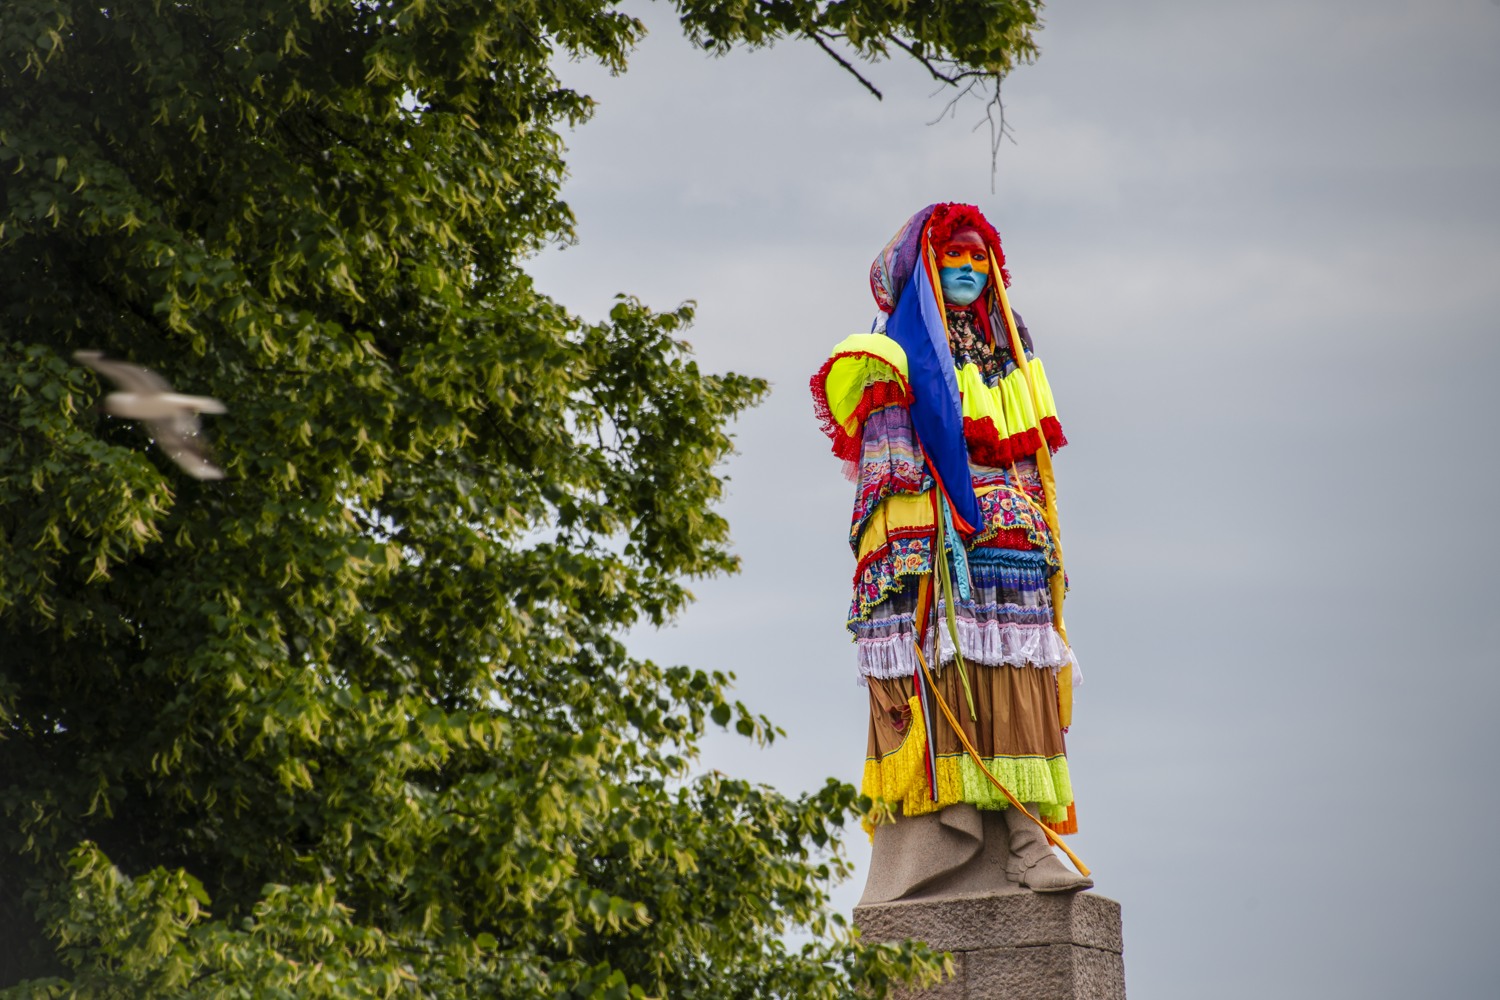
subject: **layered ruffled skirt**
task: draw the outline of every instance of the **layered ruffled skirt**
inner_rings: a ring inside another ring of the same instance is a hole
[[[1002,468],[971,462],[971,474],[982,522],[961,553],[937,552],[939,507],[906,410],[902,405],[883,405],[855,414],[863,425],[854,472],[856,496],[849,538],[857,559],[848,624],[856,644],[859,681],[869,688],[870,726],[862,792],[876,802],[866,826],[886,815],[919,815],[964,802],[982,809],[1003,809],[1009,803],[970,756],[935,702],[938,695],[955,714],[985,766],[1020,802],[1038,804],[1042,820],[1063,834],[1076,830],[1059,698],[1058,671],[1065,667],[1076,681],[1076,664],[1054,621],[1049,585],[1062,567],[1044,512],[1047,500],[1037,467],[1026,458]],[[952,628],[942,600],[926,623],[917,622],[920,587],[932,580],[938,559],[948,562],[954,589]],[[925,707],[918,697],[915,635],[925,634],[925,655],[937,678]],[[972,710],[955,662],[955,634],[973,694]]]
[[[975,712],[971,714],[958,671],[951,663],[937,673],[935,691],[951,709],[988,770],[1022,803],[1037,803],[1043,821],[1064,834],[1073,830],[1073,798],[1063,732],[1059,722],[1056,674],[1050,668],[967,665]],[[967,802],[981,809],[1003,809],[1009,804],[974,762],[935,703],[924,711],[911,677],[868,679],[871,718],[861,792],[876,801],[878,812],[912,816]],[[929,763],[925,718],[934,721],[933,757]]]
[[[965,572],[969,595],[955,599],[952,630],[941,600],[927,623],[924,653],[937,681],[923,706],[916,646],[919,587],[930,572],[930,550],[907,558],[912,575],[896,574],[882,581],[880,602],[853,610],[849,626],[855,638],[860,681],[869,688],[870,722],[862,792],[877,803],[866,826],[884,814],[914,816],[964,802],[982,809],[1004,809],[1009,804],[965,748],[937,703],[938,697],[954,715],[987,769],[1022,803],[1037,803],[1041,819],[1061,834],[1077,830],[1059,702],[1058,668],[1074,665],[1071,652],[1054,627],[1048,585],[1051,569],[1044,551],[981,547],[967,551]],[[972,710],[955,658],[955,632],[973,698]]]

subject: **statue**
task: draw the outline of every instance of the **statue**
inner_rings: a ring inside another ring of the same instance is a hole
[[[1045,370],[1004,290],[1010,281],[999,236],[975,206],[938,203],[912,216],[875,260],[869,279],[881,314],[872,333],[845,338],[811,382],[818,415],[857,490],[849,538],[857,560],[848,626],[854,637],[860,683],[869,689],[870,727],[862,791],[876,803],[865,824],[873,839],[872,867],[862,903],[992,892],[1060,892],[1089,888],[1092,879],[1068,869],[1050,849],[1049,840],[1077,829],[1065,744],[1077,667],[1061,618],[1064,579],[1050,457],[1065,444]]]

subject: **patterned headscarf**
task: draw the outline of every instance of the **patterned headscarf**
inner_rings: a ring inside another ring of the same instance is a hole
[[[888,315],[884,332],[899,343],[907,355],[913,400],[909,411],[929,469],[950,506],[958,531],[969,536],[982,526],[970,475],[960,399],[943,313],[945,307],[936,275],[936,254],[959,228],[977,229],[988,246],[995,269],[1008,288],[1010,280],[998,234],[975,206],[952,203],[929,205],[909,219],[875,259],[870,272],[870,287],[880,309]],[[992,288],[981,299],[990,330],[1006,329]],[[1029,351],[1029,337],[1022,344]]]

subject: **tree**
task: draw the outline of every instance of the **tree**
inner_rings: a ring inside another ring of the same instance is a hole
[[[557,52],[594,58],[619,71],[643,26],[604,0],[369,2],[215,0],[89,5],[63,0],[8,0],[0,16],[0,753],[0,982],[28,995],[143,996],[841,997],[937,966],[920,948],[864,945],[826,911],[826,884],[847,870],[834,840],[856,794],[836,781],[801,799],[692,768],[698,739],[711,722],[768,741],[775,728],[731,699],[724,674],[633,659],[618,637],[631,624],[668,621],[687,602],[686,579],[734,569],[725,522],[714,512],[728,421],[765,391],[756,378],[701,373],[678,337],[691,308],[660,313],[622,297],[605,323],[585,323],[534,290],[518,262],[569,231],[559,130],[588,116],[590,99],[561,85],[549,67]],[[688,35],[707,50],[810,38],[849,66],[903,48],[943,75],[999,74],[1033,53],[1034,1],[673,0]],[[228,404],[209,426],[226,479],[200,482],[178,472],[137,425],[100,414],[98,380],[68,357],[98,347]]]

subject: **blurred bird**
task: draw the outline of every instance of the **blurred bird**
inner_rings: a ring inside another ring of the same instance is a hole
[[[224,405],[216,399],[175,393],[164,379],[145,368],[126,362],[106,359],[101,352],[80,350],[74,353],[74,358],[110,380],[120,390],[106,395],[102,408],[115,417],[144,421],[158,445],[186,474],[198,479],[221,479],[225,474],[210,461],[206,442],[201,438],[198,413],[227,413]]]

